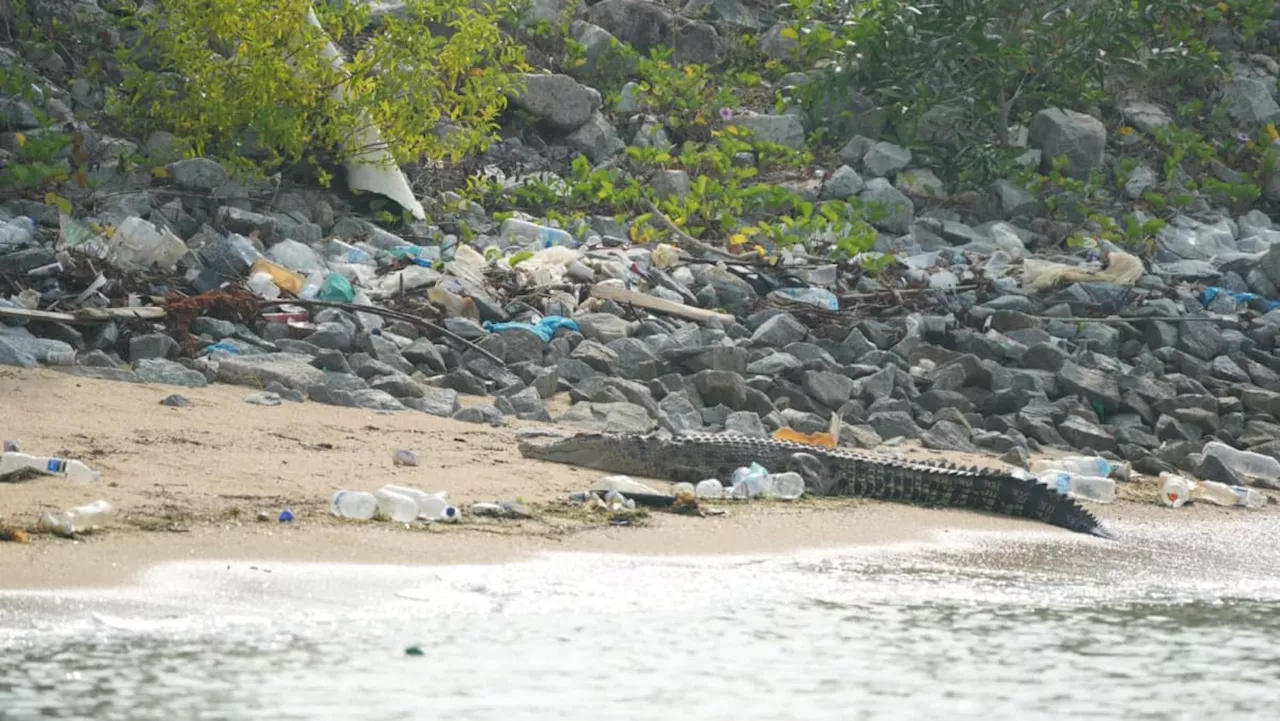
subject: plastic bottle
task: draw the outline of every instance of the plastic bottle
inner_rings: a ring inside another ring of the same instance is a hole
[[[756,497],[770,493],[772,489],[772,482],[769,472],[762,466],[757,463],[752,463],[751,467],[741,467],[734,471],[732,478],[733,497],[737,498],[744,497]],[[740,492],[739,487],[743,488]]]
[[[1039,480],[1046,485],[1074,498],[1106,503],[1114,502],[1116,493],[1116,482],[1109,478],[1090,476],[1059,470],[1049,470],[1037,474]]]
[[[376,515],[378,508],[378,500],[372,493],[343,490],[339,490],[332,496],[329,509],[331,514],[338,517],[362,520],[370,520]]]
[[[1203,449],[1205,456],[1213,456],[1229,467],[1247,478],[1265,481],[1265,485],[1280,487],[1280,461],[1268,456],[1252,452],[1239,450],[1218,441],[1214,441],[1205,445]]]
[[[1174,508],[1179,508],[1191,499],[1192,494],[1198,485],[1193,481],[1183,476],[1167,472],[1162,472],[1159,477],[1162,482],[1159,491],[1159,499],[1162,504]]]
[[[771,475],[771,487],[770,497],[781,500],[794,500],[802,496],[805,490],[805,483],[800,474],[793,472],[786,472]]]
[[[1220,506],[1243,506],[1251,508],[1263,508],[1267,503],[1267,496],[1256,489],[1240,486],[1234,486],[1212,481],[1205,481],[1198,486],[1194,493],[1194,500],[1205,502]]]
[[[820,288],[811,288],[781,288],[772,292],[773,296],[807,304],[817,308],[834,312],[839,310],[839,300],[834,294],[827,290]]]
[[[91,469],[81,461],[50,457],[40,457],[17,452],[5,452],[0,457],[0,474],[6,474],[24,468],[31,468],[43,474],[62,476],[77,484],[93,483],[100,480],[100,473]]]
[[[695,495],[697,498],[710,499],[718,499],[723,498],[725,489],[718,479],[706,479],[698,483],[695,487]]]
[[[672,485],[671,490],[672,494],[676,496],[684,495],[691,496],[695,495],[695,488],[693,484],[686,482],[681,482]]]
[[[316,299],[320,291],[324,286],[328,273],[321,271],[316,271],[308,276],[297,294],[300,299],[309,300]]]
[[[165,270],[172,270],[188,250],[184,242],[166,229],[157,229],[155,225],[136,216],[129,216],[118,226],[111,240],[112,263],[126,269],[145,270],[154,264]]]
[[[407,523],[416,519],[419,514],[418,503],[411,497],[383,487],[373,493],[377,503],[378,515],[383,518],[402,523]]]
[[[251,274],[246,282],[246,286],[257,295],[268,300],[276,300],[280,295],[280,288],[278,287],[270,274],[264,271],[258,271]]]
[[[24,245],[30,243],[34,238],[36,225],[32,218],[25,216],[20,216],[0,226],[0,247]]]
[[[110,503],[105,500],[98,500],[93,503],[73,508],[60,513],[46,513],[41,516],[39,523],[41,529],[64,535],[69,535],[86,531],[103,526],[110,521],[114,514],[114,510]]]
[[[566,231],[514,218],[508,218],[501,224],[500,233],[504,239],[514,242],[537,242],[540,246],[545,248],[555,245],[573,245],[573,236]]]
[[[1052,470],[1059,470],[1089,476],[1106,477],[1119,474],[1124,480],[1128,478],[1127,464],[1115,463],[1099,456],[1067,456],[1054,459],[1042,459],[1033,461],[1032,468],[1037,471]]]

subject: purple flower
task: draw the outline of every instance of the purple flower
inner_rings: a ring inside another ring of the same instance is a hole
[[[731,109],[726,107],[719,108],[719,115],[723,121],[727,121],[732,118],[733,114]]]

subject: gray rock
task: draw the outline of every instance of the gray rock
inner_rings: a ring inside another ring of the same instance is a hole
[[[1225,343],[1222,331],[1216,322],[1192,322],[1183,324],[1178,340],[1177,347],[1203,360],[1209,360],[1217,356],[1223,349]]]
[[[758,31],[762,27],[759,19],[753,10],[745,5],[741,0],[690,0],[683,8],[682,14],[687,17],[702,19],[718,24],[722,24],[739,30]]]
[[[760,375],[772,377],[782,376],[795,371],[802,369],[804,365],[800,360],[789,354],[777,351],[747,365],[745,372],[750,375]]]
[[[862,200],[869,204],[880,204],[887,215],[875,221],[876,227],[886,231],[902,234],[908,231],[914,218],[914,203],[905,195],[884,178],[874,178],[868,182],[860,196]]]
[[[720,306],[732,314],[739,315],[748,313],[758,297],[751,285],[741,278],[718,266],[704,266],[694,271],[696,279],[713,289]]]
[[[265,391],[278,395],[282,400],[299,403],[305,402],[307,397],[303,392],[295,389],[286,388],[277,382],[273,381],[267,385]]]
[[[1001,179],[994,182],[991,186],[991,192],[998,204],[1003,218],[1009,218],[1021,215],[1028,215],[1036,212],[1040,204],[1036,197],[1024,188],[1005,179]]]
[[[1222,103],[1228,116],[1244,127],[1251,129],[1270,123],[1280,122],[1280,106],[1273,97],[1276,89],[1274,81],[1269,84],[1254,78],[1235,78],[1224,83],[1222,90]]]
[[[1100,371],[1084,367],[1067,360],[1057,374],[1057,378],[1067,392],[1080,395],[1091,401],[1099,402],[1109,411],[1118,408],[1120,404],[1120,389],[1115,377]]]
[[[625,433],[647,433],[655,428],[656,423],[644,407],[625,402],[599,403],[583,402],[574,405],[556,420],[559,422],[589,430]]]
[[[0,102],[0,129],[11,131],[33,130],[41,127],[41,123],[31,106],[24,102],[4,97]]]
[[[1094,451],[1117,451],[1117,441],[1108,433],[1100,427],[1077,416],[1069,416],[1063,423],[1058,426],[1058,432],[1065,440],[1077,449],[1090,449]]]
[[[599,373],[612,374],[618,366],[619,360],[619,354],[608,347],[593,340],[583,340],[570,355],[570,359],[580,361]]]
[[[1073,178],[1086,179],[1092,171],[1101,167],[1106,143],[1106,128],[1100,121],[1088,115],[1058,108],[1050,108],[1036,113],[1031,122],[1028,141],[1031,147],[1042,151],[1041,169],[1047,172],[1051,169],[1054,159],[1064,155],[1069,162],[1063,173]]]
[[[686,392],[681,391],[667,394],[658,404],[659,413],[658,418],[659,424],[665,429],[673,433],[681,433],[701,430],[703,422],[702,416],[699,410],[690,400]]]
[[[626,150],[626,143],[619,137],[616,128],[598,111],[591,115],[587,122],[565,137],[566,144],[574,150],[587,156],[592,163],[601,163]]]
[[[893,184],[908,197],[931,198],[943,198],[947,195],[945,185],[941,179],[929,169],[908,169],[898,173]]]
[[[637,338],[624,338],[611,342],[605,349],[615,353],[613,366],[621,377],[634,380],[647,381],[658,377],[661,364],[658,358],[645,342]]]
[[[1159,185],[1159,178],[1153,169],[1145,165],[1140,165],[1131,172],[1124,185],[1125,196],[1133,200],[1141,199],[1145,193]]]
[[[574,319],[578,324],[584,337],[602,344],[607,344],[618,339],[630,336],[633,329],[631,323],[620,317],[607,313],[590,313],[577,316]]]
[[[750,411],[735,411],[727,416],[724,422],[724,431],[754,437],[766,438],[768,434],[758,414]]]
[[[203,373],[189,369],[175,362],[159,358],[145,358],[135,362],[135,373],[143,382],[188,387],[203,387],[208,384],[208,380]]]
[[[855,381],[843,375],[827,372],[810,370],[805,372],[802,386],[807,394],[819,403],[830,409],[838,409],[849,400],[856,385]]]
[[[425,389],[411,377],[404,373],[396,371],[390,374],[379,376],[369,382],[370,387],[384,392],[397,399],[421,397],[425,395]]]
[[[163,333],[154,333],[131,338],[129,346],[131,362],[136,362],[142,359],[155,358],[171,358],[178,355],[180,348],[176,341]]]
[[[807,327],[788,313],[781,313],[766,320],[751,336],[752,345],[775,348],[783,348],[793,343],[801,341],[809,335]]]
[[[847,165],[842,165],[833,172],[825,181],[819,197],[823,199],[846,200],[862,192],[866,186],[865,181],[854,169]]]
[[[344,374],[353,374],[353,371],[348,363],[346,358],[340,351],[324,349],[318,352],[311,361],[311,365],[321,370],[327,371],[331,371]]]
[[[513,104],[526,111],[558,130],[565,132],[576,130],[585,124],[600,107],[601,99],[599,92],[580,83],[567,75],[555,74],[527,74],[519,77],[525,88],[510,94]]]
[[[59,371],[74,376],[100,379],[118,382],[139,383],[143,382],[131,371],[115,368],[76,366],[58,368]],[[3,361],[3,341],[0,339],[0,361]]]
[[[898,437],[912,439],[921,437],[921,431],[909,413],[902,411],[882,411],[871,414],[866,421],[877,433],[881,438],[886,439]]]
[[[168,407],[181,408],[191,407],[191,403],[189,399],[179,394],[171,394],[160,401],[160,404]]]
[[[551,419],[536,389],[528,387],[510,396],[497,397],[495,407],[505,415],[514,415],[521,420],[547,421]]]
[[[870,138],[860,135],[856,135],[847,142],[837,153],[837,157],[843,162],[850,165],[859,164],[871,148],[877,142]]]
[[[758,40],[758,48],[767,56],[776,60],[796,60],[799,50],[799,41],[793,38],[785,36],[783,32],[793,26],[789,23],[778,23],[767,30]]]
[[[586,19],[606,30],[644,55],[656,47],[665,46],[673,49],[673,59],[679,64],[713,64],[719,61],[724,49],[718,34],[710,24],[686,19],[660,4],[641,0],[604,0],[587,9]]]
[[[404,404],[384,391],[370,388],[361,390],[345,391],[349,394],[354,407],[372,410],[389,411],[398,411],[407,409]]]
[[[179,160],[166,166],[169,178],[179,187],[187,190],[199,192],[211,192],[224,186],[230,179],[228,171],[219,162],[203,157]]]
[[[353,348],[356,337],[356,329],[350,325],[339,322],[318,323],[315,331],[306,337],[306,341],[320,348],[346,352]]]
[[[651,179],[650,184],[655,193],[662,198],[683,198],[688,195],[691,189],[691,180],[687,172],[680,170],[659,170]]]
[[[738,374],[725,371],[705,370],[694,375],[693,384],[704,405],[711,406],[719,404],[735,410],[744,409],[746,398],[746,387],[744,379]]]
[[[939,420],[930,429],[921,434],[920,438],[921,444],[924,448],[965,452],[974,452],[978,450],[970,440],[969,430],[965,426],[949,420]]]
[[[17,366],[31,368],[39,365],[35,355],[15,342],[0,335],[0,365]]]
[[[877,143],[870,148],[862,159],[864,169],[870,174],[879,178],[887,178],[896,175],[899,171],[904,169],[911,163],[912,157],[911,151],[895,144],[883,141]]]
[[[768,115],[754,114],[733,117],[727,124],[750,131],[753,135],[752,139],[758,142],[773,143],[799,150],[805,149],[806,140],[804,128],[799,119],[792,115]]]
[[[1122,112],[1127,122],[1134,127],[1150,135],[1172,123],[1166,111],[1160,106],[1143,101],[1131,101],[1123,106]]]
[[[270,245],[280,238],[279,222],[271,217],[237,208],[229,205],[219,207],[217,218],[221,227],[233,233],[248,236],[256,232],[260,240],[265,244]]]
[[[236,385],[264,387],[273,380],[286,387],[306,391],[312,386],[325,384],[327,377],[325,373],[309,364],[310,359],[305,356],[283,353],[266,353],[268,354],[232,356],[221,359],[218,363],[216,378],[220,382]]]

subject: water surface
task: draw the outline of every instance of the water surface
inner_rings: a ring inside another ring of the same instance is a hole
[[[0,719],[491,719],[969,719],[1274,719],[1280,700],[1280,524],[1270,517],[1243,518],[1238,524],[1120,525],[1121,542],[1049,534],[947,535],[942,543],[751,557],[632,557],[578,554],[550,556],[508,565],[427,567],[187,563],[156,567],[134,589],[0,594]],[[424,657],[405,655],[408,646],[421,646]]]

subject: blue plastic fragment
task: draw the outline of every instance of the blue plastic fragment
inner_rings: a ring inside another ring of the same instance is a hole
[[[527,330],[537,335],[546,343],[550,342],[558,329],[565,328],[580,332],[580,328],[574,320],[561,316],[549,316],[543,318],[536,324],[513,322],[507,322],[495,323],[487,320],[483,325],[484,329],[490,332],[500,332],[506,330],[519,328]]]

